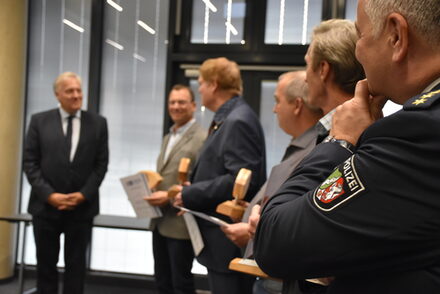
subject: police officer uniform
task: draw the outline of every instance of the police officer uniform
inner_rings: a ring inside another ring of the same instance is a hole
[[[306,279],[331,276],[335,278],[328,288],[327,293],[439,293],[440,283],[440,80],[437,85],[426,92],[408,100],[401,110],[376,122],[366,129],[359,139],[356,148],[336,140],[318,145],[296,170],[269,202],[263,211],[256,234],[254,251],[256,260],[263,271],[272,276],[287,279]]]

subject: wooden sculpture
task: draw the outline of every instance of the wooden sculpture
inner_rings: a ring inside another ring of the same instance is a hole
[[[156,188],[163,179],[161,175],[158,173],[154,171],[150,170],[144,170],[139,172],[140,173],[144,174],[147,178],[148,183],[148,187],[152,190]]]
[[[183,157],[180,161],[178,169],[178,181],[180,185],[184,185],[182,184],[187,181],[191,160],[192,159],[188,158]],[[178,185],[174,185],[168,189],[168,197],[170,198],[174,198],[180,191]]]
[[[218,213],[228,216],[233,220],[237,220],[241,219],[245,210],[244,206],[240,205],[239,200],[242,200],[245,196],[247,192],[249,185],[251,179],[252,171],[244,168],[242,168],[237,175],[233,189],[232,195],[234,198],[234,200],[225,201],[217,206],[216,211]]]

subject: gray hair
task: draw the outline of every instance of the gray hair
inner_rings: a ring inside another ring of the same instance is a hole
[[[440,46],[440,4],[438,0],[367,0],[365,3],[365,11],[372,24],[373,30],[373,35],[376,36],[382,31],[384,26],[386,17],[392,12],[396,12],[404,16],[411,28],[418,32],[428,43],[434,46]]]
[[[81,78],[76,73],[70,72],[63,72],[65,73],[61,73],[55,80],[53,86],[53,90],[55,94],[57,90],[60,83],[65,79],[69,78],[73,78],[77,79],[80,83],[81,85]]]
[[[285,96],[286,94],[286,99],[288,103],[294,103],[295,99],[299,98],[303,100],[305,106],[309,109],[313,111],[321,111],[320,109],[312,106],[308,103],[308,86],[305,80],[306,76],[306,71],[290,71],[280,75],[278,80],[287,79],[287,82],[284,91]]]

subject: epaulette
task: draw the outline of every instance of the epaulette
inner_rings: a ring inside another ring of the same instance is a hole
[[[440,99],[440,90],[434,90],[434,91],[423,93],[417,96],[415,96],[411,98],[403,105],[403,109],[408,110],[427,109],[431,107],[434,103]]]

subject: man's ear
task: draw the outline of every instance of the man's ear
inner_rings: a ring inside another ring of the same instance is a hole
[[[388,33],[387,40],[393,51],[392,56],[392,61],[399,62],[403,60],[406,56],[408,52],[408,41],[409,37],[408,24],[405,18],[401,14],[393,12],[386,18],[385,28],[387,35]]]
[[[218,89],[218,84],[216,80],[215,80],[211,82],[210,81],[213,92],[217,91]]]
[[[291,103],[294,105],[293,110],[294,115],[298,116],[301,112],[303,105],[304,102],[303,102],[302,98],[298,97]]]
[[[320,78],[323,82],[327,80],[329,78],[330,70],[331,65],[326,61],[324,60],[322,60],[319,65],[319,70]]]

